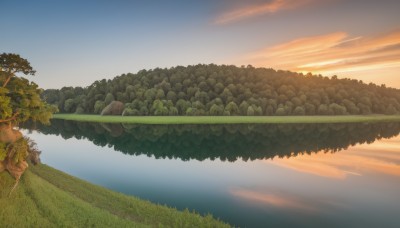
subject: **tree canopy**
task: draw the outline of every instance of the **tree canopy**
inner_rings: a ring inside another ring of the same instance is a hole
[[[25,59],[20,57],[18,54],[8,53],[3,53],[1,54],[0,55],[0,70],[6,77],[6,78],[3,82],[3,89],[7,85],[11,77],[15,76],[16,73],[22,73],[26,75],[34,75],[36,71],[31,67],[29,62]]]
[[[142,116],[153,115],[255,115],[340,115],[373,114],[400,114],[400,90],[386,87],[385,85],[367,84],[355,79],[339,79],[335,77],[330,78],[319,75],[306,74],[248,66],[241,67],[211,64],[207,65],[200,64],[186,67],[180,66],[162,69],[142,70],[135,74],[130,73],[121,75],[109,80],[104,79],[95,82],[87,87],[64,87],[60,89],[51,89],[44,92],[43,97],[47,102],[57,106],[62,113],[76,113],[99,114],[106,105],[113,101],[119,101],[125,104],[123,115],[138,115]]]
[[[38,85],[22,77],[17,77],[16,73],[21,73],[27,75],[34,75],[35,72],[28,61],[15,54],[4,53],[0,55],[0,83],[3,85],[0,89],[0,124],[5,123],[13,125],[30,120],[38,121],[44,123],[48,123],[52,113],[57,109],[41,100],[40,96],[42,92]]]
[[[49,123],[52,113],[56,111],[56,107],[52,106],[41,100],[40,96],[43,90],[38,88],[38,85],[22,77],[18,77],[17,74],[34,75],[35,72],[28,61],[16,54],[6,53],[0,54],[0,82],[2,86],[0,88],[0,172],[6,170],[16,179],[16,183],[13,188],[14,189],[17,185],[20,178],[28,166],[26,160],[29,155],[33,163],[37,163],[39,151],[34,147],[34,143],[27,138],[23,137],[19,131],[12,128],[14,126],[29,120],[36,121],[43,123]]]

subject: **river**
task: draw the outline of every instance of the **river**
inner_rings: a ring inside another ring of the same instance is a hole
[[[215,125],[135,125],[86,123],[58,120],[53,120],[51,126],[35,126],[33,131],[23,130],[27,135],[35,141],[42,152],[41,157],[42,162],[69,174],[116,191],[135,196],[157,203],[180,209],[194,210],[202,214],[210,213],[214,216],[235,226],[246,227],[400,227],[399,213],[400,205],[400,123],[361,124],[299,124]]]

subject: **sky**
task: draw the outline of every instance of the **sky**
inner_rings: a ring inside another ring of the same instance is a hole
[[[0,52],[16,53],[27,59],[37,72],[34,77],[28,76],[43,88],[60,88],[64,86],[88,86],[96,80],[109,79],[124,73],[135,73],[142,69],[148,69],[211,63],[242,66],[250,64],[254,66],[317,74],[328,76],[336,75],[340,78],[352,78],[400,89],[400,0],[219,0],[209,0],[195,1],[187,0],[171,1],[85,0],[0,0]]]

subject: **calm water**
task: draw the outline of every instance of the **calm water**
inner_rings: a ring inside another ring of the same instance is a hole
[[[169,126],[132,125],[81,123],[57,120],[49,127],[40,126],[28,136],[35,140],[42,151],[42,162],[70,174],[108,188],[155,202],[182,209],[187,208],[203,213],[210,213],[235,226],[248,227],[400,227],[400,127],[399,123],[371,124],[333,124],[247,125],[191,125]]]

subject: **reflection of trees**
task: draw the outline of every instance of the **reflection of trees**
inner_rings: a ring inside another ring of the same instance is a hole
[[[396,136],[400,131],[400,123],[386,123],[368,124],[364,123],[350,124],[264,124],[250,125],[246,124],[238,125],[132,125],[88,123],[58,120],[52,120],[52,126],[38,126],[38,131],[47,134],[61,135],[64,139],[74,137],[78,139],[86,138],[99,146],[108,146],[126,154],[154,156],[158,158],[178,158],[184,160],[194,159],[199,160],[220,158],[222,160],[234,161],[238,159],[249,160],[271,158],[277,156],[281,157],[321,151],[330,152],[336,152],[358,143],[371,143],[378,139]]]

